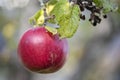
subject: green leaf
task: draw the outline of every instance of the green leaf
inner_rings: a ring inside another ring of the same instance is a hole
[[[53,21],[53,19],[48,22],[57,23],[58,23],[59,20],[61,16],[63,16],[65,13],[66,15],[69,10],[69,2],[66,0],[59,0],[55,5],[53,9],[50,13],[50,15],[55,15],[55,19]]]
[[[42,8],[41,10],[40,10],[33,16],[29,19],[30,24],[37,25],[43,25],[44,23],[45,18],[44,20],[45,17],[44,16],[44,12]]]
[[[117,11],[118,7],[114,1],[112,0],[93,0],[96,5],[96,6],[101,7],[103,7],[103,13],[107,13],[113,11],[113,12]]]
[[[60,17],[60,21],[59,22],[60,28],[58,30],[59,35],[60,33],[61,38],[67,38],[65,37],[69,38],[73,36],[77,29],[78,28],[80,19],[79,14],[80,10],[79,12],[79,6],[77,5],[73,5],[75,6],[70,6],[69,13],[64,15]]]
[[[80,10],[78,5],[69,5],[71,4],[67,1],[69,0],[59,0],[55,5],[53,9],[50,13],[50,15],[55,15],[55,18],[48,21],[51,23],[54,23],[59,25],[60,27],[59,29],[58,27],[58,32],[61,38],[69,38],[73,36],[77,29],[79,25],[79,19],[80,21],[79,13],[80,15]]]
[[[54,5],[59,1],[57,0],[48,0],[50,1],[46,4],[50,5]]]
[[[49,2],[45,4],[47,14],[50,15],[50,13],[53,9],[55,6],[57,2],[58,4],[58,0],[49,0]]]

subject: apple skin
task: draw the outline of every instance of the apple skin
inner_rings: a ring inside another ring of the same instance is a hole
[[[52,73],[58,71],[64,64],[66,60],[68,52],[68,44],[66,39],[60,39],[58,35],[54,35],[48,31],[43,27],[37,27],[35,28],[29,29],[29,30],[25,32],[21,38],[19,43],[18,46],[18,54],[20,57],[21,61],[27,69],[34,72],[43,73]]]

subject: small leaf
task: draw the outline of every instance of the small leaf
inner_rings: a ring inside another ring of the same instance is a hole
[[[46,11],[49,17],[51,11],[52,11],[55,6],[56,5],[47,5],[46,7]]]
[[[58,1],[59,0],[49,0],[48,4],[47,2],[46,5],[46,11],[49,16],[50,13],[53,9]]]
[[[43,9],[42,9],[38,11],[34,16],[29,19],[30,24],[37,25],[43,25],[44,23],[44,19],[45,21],[44,17],[44,13]]]
[[[54,35],[55,34],[57,34],[57,29],[47,26],[45,26],[46,29]]]

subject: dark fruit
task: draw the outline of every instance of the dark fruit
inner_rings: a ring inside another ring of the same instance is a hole
[[[54,35],[50,32],[48,31],[43,27],[39,27],[31,29],[26,32],[25,32],[20,40],[18,47],[18,53],[22,62],[26,68],[34,72],[43,73],[50,73],[58,71],[64,64],[65,63],[68,51],[68,47],[67,40],[65,39],[60,39],[58,35]]]
[[[81,12],[85,11],[85,9],[91,12],[90,15],[89,22],[90,20],[90,22],[93,26],[97,26],[97,24],[101,23],[102,19],[101,20],[101,16],[103,13],[103,6],[100,7],[95,4],[97,3],[94,3],[94,0],[77,0],[78,1],[77,2],[73,4],[77,4],[79,7]],[[83,20],[85,20],[86,15],[84,13],[80,13],[80,18]],[[103,15],[104,18],[107,18],[107,15]],[[70,0],[73,2],[77,1],[75,0]]]

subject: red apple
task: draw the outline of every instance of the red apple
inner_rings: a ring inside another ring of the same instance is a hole
[[[64,64],[65,63],[68,51],[68,47],[67,40],[65,39],[60,39],[58,35],[54,35],[43,27],[39,27],[31,29],[24,33],[20,40],[19,44],[18,45],[18,53],[22,62],[26,68],[34,72],[43,73],[50,73],[58,71]]]

